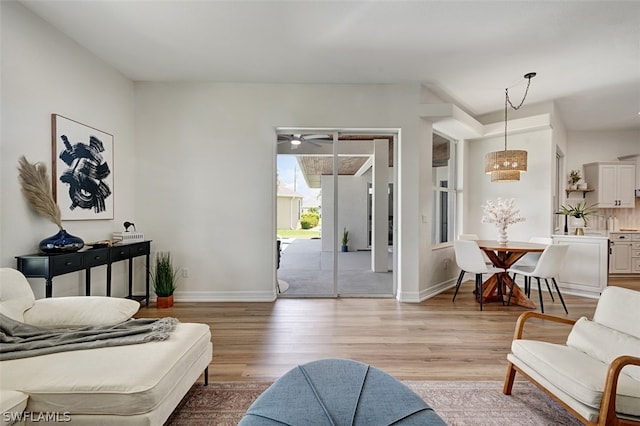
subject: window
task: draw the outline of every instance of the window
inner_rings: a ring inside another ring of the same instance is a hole
[[[453,241],[455,233],[455,207],[457,187],[455,179],[456,173],[456,142],[434,133],[433,138],[432,163],[433,207],[433,212],[432,244],[439,244]]]

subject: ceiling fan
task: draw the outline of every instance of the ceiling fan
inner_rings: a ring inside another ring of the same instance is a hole
[[[331,135],[323,134],[311,134],[307,135],[299,134],[278,134],[278,144],[289,142],[294,150],[298,146],[303,143],[308,143],[317,147],[320,147],[322,143],[331,143],[332,139]]]

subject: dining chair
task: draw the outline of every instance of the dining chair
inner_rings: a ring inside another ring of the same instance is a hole
[[[461,234],[459,237],[460,240],[467,240],[476,241],[479,239],[477,234]],[[492,263],[486,254],[486,253],[482,252],[485,263],[489,266],[492,266]],[[466,272],[464,269],[461,269],[458,279],[457,283],[461,283],[464,276]],[[455,299],[455,294],[453,299],[454,301]]]
[[[461,234],[459,237],[460,240],[478,240],[478,236],[475,234]],[[461,269],[458,279],[458,284],[462,280],[466,271],[463,269]],[[453,299],[454,301],[455,299],[455,294]]]
[[[460,240],[471,240],[475,241],[479,240],[479,238],[477,234],[461,234],[459,237]],[[493,264],[485,252],[481,250],[484,260],[487,265],[492,266]]]
[[[541,255],[541,252],[528,252],[512,266],[519,268],[525,266],[530,267],[534,267],[537,263]],[[528,242],[547,245],[547,246],[553,244],[553,239],[549,237],[531,237]],[[531,282],[525,279],[524,291],[528,298],[530,296],[530,286],[527,285]],[[548,280],[545,280],[548,291],[553,302],[555,300],[553,296],[552,291],[549,285]],[[517,274],[513,274],[512,280],[515,282]]]
[[[544,313],[544,307],[540,279],[551,279],[565,311],[568,315],[568,311],[555,278],[559,273],[563,265],[569,246],[565,244],[551,244],[544,250],[535,266],[524,266],[518,267],[514,265],[506,271],[509,273],[519,274],[525,276],[525,287],[528,281],[529,288],[531,277],[536,278],[537,282],[541,312]],[[512,290],[512,287],[509,297],[510,302]]]
[[[483,253],[476,241],[460,239],[454,242],[454,249],[457,265],[462,271],[475,274],[475,294],[480,300],[480,310],[483,311],[482,294],[482,274],[498,274],[506,272],[505,268],[499,268],[492,266],[486,264],[482,255]],[[460,273],[452,300],[455,301],[464,274]],[[499,285],[499,289],[503,286]],[[500,280],[499,274],[498,279]]]

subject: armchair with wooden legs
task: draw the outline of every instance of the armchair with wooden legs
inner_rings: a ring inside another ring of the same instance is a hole
[[[575,416],[584,424],[590,426],[640,426],[640,308],[640,291],[609,286],[603,291],[592,320],[583,317],[577,320],[534,312],[525,312],[518,319],[510,352],[507,356],[508,366],[503,391],[504,395],[511,395],[516,374],[521,374]],[[573,326],[565,344],[523,339],[525,325],[530,320],[544,320]]]

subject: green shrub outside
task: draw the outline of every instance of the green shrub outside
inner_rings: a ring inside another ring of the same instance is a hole
[[[303,229],[309,229],[318,226],[320,220],[320,216],[318,213],[312,212],[305,212],[307,213],[302,213],[301,218],[301,225]]]

